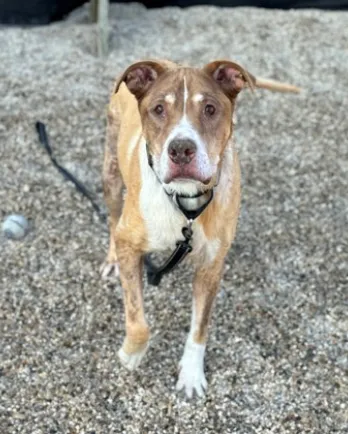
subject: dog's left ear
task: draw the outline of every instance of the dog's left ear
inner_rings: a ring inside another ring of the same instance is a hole
[[[256,80],[255,77],[238,64],[230,61],[222,60],[218,60],[210,63],[203,67],[203,70],[214,79],[215,82],[218,83],[227,96],[231,98],[235,98],[239,92],[243,89],[247,87],[254,89],[256,84]]]

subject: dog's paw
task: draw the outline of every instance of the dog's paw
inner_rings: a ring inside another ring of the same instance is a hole
[[[105,261],[100,268],[100,272],[102,280],[106,280],[119,277],[119,266],[117,262],[114,262],[110,263],[107,261]]]
[[[207,382],[204,373],[204,367],[203,365],[205,345],[194,344],[192,343],[187,343],[185,349],[184,354],[179,365],[180,368],[179,377],[176,387],[178,391],[184,390],[188,398],[191,399],[194,393],[199,397],[203,397],[205,394],[205,390],[207,387]]]
[[[118,352],[118,356],[122,365],[129,370],[135,370],[140,364],[148,348],[147,344],[143,349],[138,351],[134,353],[129,354],[124,351],[122,347]]]
[[[192,369],[188,369],[182,366],[179,374],[179,378],[176,387],[177,391],[184,390],[187,397],[191,399],[194,393],[196,393],[198,397],[204,397],[206,388],[207,388],[207,382],[203,370],[192,371]]]

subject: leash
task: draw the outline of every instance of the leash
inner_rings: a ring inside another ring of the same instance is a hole
[[[53,164],[63,176],[67,180],[73,183],[78,191],[89,200],[92,206],[98,215],[101,221],[105,223],[107,222],[107,217],[105,213],[101,209],[97,203],[94,200],[91,194],[81,182],[63,167],[59,164],[53,154],[52,148],[50,146],[45,124],[39,121],[35,122],[35,127],[38,134],[39,140],[45,150],[50,158]]]
[[[159,285],[163,276],[171,271],[181,263],[192,250],[192,242],[193,234],[192,225],[194,220],[203,213],[214,197],[214,190],[211,188],[209,198],[201,207],[196,210],[188,210],[184,208],[180,202],[180,198],[197,198],[207,193],[206,191],[192,196],[186,195],[171,194],[166,192],[168,196],[172,197],[177,207],[187,219],[187,226],[182,227],[182,233],[185,239],[177,241],[176,248],[169,258],[160,266],[155,266],[151,260],[149,254],[144,256],[144,263],[146,267],[147,277],[148,283],[155,286]],[[93,208],[102,222],[106,224],[107,220],[106,215],[94,200],[91,194],[81,182],[73,175],[57,162],[49,142],[45,124],[37,120],[35,126],[39,140],[50,159],[52,163],[63,176],[67,180],[73,183],[77,190],[90,201]],[[146,143],[146,147],[149,165],[154,172],[159,182],[157,175],[153,169],[153,163],[152,158],[148,151],[148,146]]]

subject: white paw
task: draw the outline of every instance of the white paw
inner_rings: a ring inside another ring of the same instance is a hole
[[[194,372],[188,371],[182,367],[180,372],[178,381],[176,387],[177,391],[184,389],[187,397],[191,399],[195,391],[198,397],[204,397],[205,393],[205,389],[207,388],[207,382],[203,371],[198,372]]]
[[[178,391],[184,389],[187,397],[191,399],[195,392],[199,397],[203,397],[205,393],[205,389],[207,388],[207,382],[204,373],[204,359],[205,345],[196,344],[192,342],[187,342],[185,348],[184,354],[181,360],[179,378],[176,387]]]
[[[104,262],[100,268],[100,273],[103,280],[107,280],[111,278],[118,278],[119,276],[119,267],[117,262],[113,263]]]
[[[147,344],[143,349],[135,353],[128,354],[121,348],[118,353],[118,355],[122,365],[129,370],[133,370],[137,368],[140,364],[143,358],[146,353],[148,346]]]

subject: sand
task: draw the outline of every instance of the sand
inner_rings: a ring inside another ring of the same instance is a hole
[[[184,10],[173,8],[148,11],[137,4],[111,5],[111,52],[106,60],[96,58],[96,27],[87,23],[87,8],[80,9],[63,22],[36,28],[0,28],[0,217],[19,212],[31,220],[32,230],[22,242],[0,239],[0,430],[1,434],[222,433],[300,433],[323,434],[343,433],[348,431],[347,287],[348,249],[347,223],[348,195],[348,125],[347,121],[348,85],[348,13],[316,11],[275,11],[250,8],[224,9],[203,6]],[[151,347],[139,371],[130,373],[121,368],[116,356],[124,333],[121,289],[118,282],[101,282],[98,271],[107,249],[108,233],[87,202],[55,169],[38,142],[34,126],[35,120],[45,121],[56,157],[89,188],[102,205],[101,171],[105,124],[105,108],[114,77],[132,61],[147,57],[165,57],[199,66],[221,56],[238,61],[256,75],[292,82],[305,88],[301,95],[288,95],[259,91],[254,96],[247,92],[240,98],[236,136],[243,174],[243,203],[236,241],[229,255],[213,318],[206,360],[206,370],[209,389],[205,398],[189,402],[175,391],[177,370],[190,320],[191,271],[185,266],[164,279],[160,288],[145,286],[145,305],[152,332]]]

